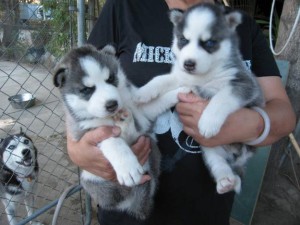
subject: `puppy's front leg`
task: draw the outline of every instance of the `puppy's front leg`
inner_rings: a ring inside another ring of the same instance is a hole
[[[35,190],[34,188],[32,193],[26,193],[26,197],[24,201],[25,202],[25,206],[27,211],[27,215],[30,216],[33,214],[34,210],[34,202],[35,198],[34,195],[36,188]],[[42,225],[42,223],[34,221],[31,221],[30,225]]]
[[[178,94],[181,93],[189,93],[193,91],[193,87],[179,87],[179,88],[167,92],[155,99],[148,103],[147,103],[140,105],[140,107],[150,120],[154,120],[161,114],[172,107],[178,103]]]
[[[140,88],[136,90],[134,98],[135,103],[146,103],[169,91],[175,89],[179,87],[179,83],[178,83],[176,78],[175,75],[171,74],[166,74],[168,75],[163,75],[155,77],[146,84]]]
[[[24,201],[25,201],[25,205],[27,212],[28,216],[31,216],[33,213],[34,197],[33,194],[29,193],[25,195],[27,196],[26,197]]]
[[[7,214],[7,219],[10,225],[15,225],[17,224],[17,220],[15,216],[15,212],[16,206],[15,202],[12,200],[12,196],[8,195],[6,195],[5,200],[3,197],[2,202],[5,208],[6,216]]]
[[[242,102],[238,96],[233,95],[231,88],[224,88],[212,97],[212,98],[207,106],[204,110],[199,120],[198,125],[199,130],[200,134],[207,138],[212,137],[219,133],[220,130],[225,121],[230,114],[242,107]]]
[[[98,144],[99,149],[100,149],[111,164],[115,171],[117,175],[118,182],[122,185],[131,186],[138,185],[144,172],[143,168],[138,161],[131,149],[123,139],[118,137],[111,137]]]

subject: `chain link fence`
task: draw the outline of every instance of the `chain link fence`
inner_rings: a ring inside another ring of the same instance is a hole
[[[0,4],[0,138],[5,138],[19,132],[21,128],[33,141],[38,151],[39,172],[37,186],[37,191],[33,193],[35,197],[34,210],[38,211],[57,200],[64,190],[70,186],[79,183],[78,169],[69,159],[66,149],[65,124],[64,115],[58,91],[52,84],[52,71],[56,63],[74,44],[77,34],[77,20],[75,0],[43,0],[41,6],[40,1],[2,0]],[[70,196],[64,203],[59,216],[57,224],[71,225],[83,224],[86,217],[84,192],[79,191]],[[93,26],[93,22],[104,1],[100,0],[89,0],[86,15],[87,28],[89,32]],[[27,108],[16,108],[9,99],[14,95],[29,93],[35,97],[34,105]],[[280,166],[286,165],[284,169],[288,171],[294,171],[289,175],[299,190],[299,181],[295,170],[291,170],[288,158],[289,154],[285,153],[281,158]],[[54,206],[42,212],[36,220],[44,224],[51,224],[54,212]],[[17,206],[16,216],[18,221],[23,220],[27,215],[24,202],[16,202]],[[0,202],[0,225],[9,224],[5,210],[8,206]],[[247,10],[250,1],[234,1],[228,0],[229,3],[236,3],[235,8],[239,7],[252,13],[254,4]],[[296,137],[299,143],[299,124]],[[0,186],[8,184],[0,179]],[[0,175],[3,170],[3,164],[0,164]],[[8,199],[9,203],[15,199]]]
[[[60,100],[60,96],[52,82],[52,71],[57,61],[65,52],[71,48],[75,34],[76,18],[72,5],[72,1],[44,1],[45,5],[22,3],[16,0],[6,0],[0,2],[0,116],[0,138],[5,138],[13,134],[19,133],[20,128],[32,139],[38,151],[39,172],[37,190],[34,194],[35,198],[34,210],[37,210],[52,202],[58,198],[66,188],[79,182],[78,168],[70,161],[66,151],[65,125],[64,114]],[[84,193],[78,192],[68,198],[63,205],[57,224],[82,224],[84,213]],[[32,106],[20,108],[8,99],[13,96],[28,93],[33,95],[35,99]],[[40,215],[37,220],[44,224],[51,224],[54,208],[51,208]],[[16,215],[18,222],[28,216],[24,205],[22,201],[16,202],[17,206]],[[0,203],[0,224],[9,224],[5,210],[8,206]],[[3,186],[7,185],[4,181],[0,181]],[[4,170],[2,165],[0,173]],[[51,11],[51,7],[57,9]],[[12,198],[7,201],[14,201]]]

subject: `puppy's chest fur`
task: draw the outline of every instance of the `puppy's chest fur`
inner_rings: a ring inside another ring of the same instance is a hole
[[[37,174],[38,169],[36,167],[31,174],[25,177],[20,176],[5,166],[1,167],[3,168],[1,172],[1,184],[0,184],[2,191],[3,195],[4,193],[16,197],[20,197],[27,193],[31,191],[36,182]]]
[[[195,88],[198,95],[205,99],[209,99],[213,96],[225,86],[228,86],[231,80],[230,78],[224,79],[220,78],[222,79],[217,79],[208,81],[204,84],[200,86],[201,85],[196,85]],[[197,79],[200,81],[201,78]]]

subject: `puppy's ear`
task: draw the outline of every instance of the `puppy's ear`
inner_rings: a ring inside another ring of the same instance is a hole
[[[231,29],[234,30],[235,30],[238,25],[242,23],[242,17],[241,13],[237,12],[238,11],[234,11],[232,12],[231,12],[227,14],[225,14],[225,17],[226,21]]]
[[[2,138],[0,138],[0,145],[2,143],[4,139]]]
[[[113,45],[109,45],[109,44],[105,46],[99,51],[102,52],[105,54],[107,54],[115,56],[116,54],[116,50],[114,46]]]
[[[55,86],[59,88],[63,87],[66,79],[66,71],[67,69],[63,67],[60,67],[60,69],[59,67],[54,75],[53,82]]]
[[[183,12],[177,9],[173,9],[169,11],[169,16],[170,20],[173,24],[175,26],[182,20],[183,16]]]

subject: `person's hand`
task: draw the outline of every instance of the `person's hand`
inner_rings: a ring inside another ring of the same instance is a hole
[[[68,134],[67,139],[67,145],[68,153],[72,161],[82,169],[108,180],[113,181],[117,181],[115,172],[110,163],[104,156],[97,146],[98,143],[110,137],[115,136],[119,136],[121,130],[117,127],[104,127],[104,126],[87,132],[79,141],[74,141]],[[147,160],[148,156],[150,152],[150,139],[142,136],[137,141],[132,147],[133,152],[135,153],[141,165],[143,165]],[[141,178],[141,183],[147,182],[150,178],[147,174]]]
[[[180,120],[182,123],[184,132],[192,137],[196,140],[201,144],[203,144],[208,141],[199,133],[198,122],[205,108],[208,104],[207,100],[203,99],[196,95],[192,93],[184,94],[186,93],[182,93],[178,94],[179,102],[176,106],[176,111],[178,112]]]
[[[243,108],[233,113],[227,118],[220,131],[217,135],[210,138],[206,138],[202,136],[199,132],[198,126],[198,122],[206,106],[208,105],[209,101],[201,98],[193,93],[185,94],[181,92],[178,96],[180,102],[176,105],[176,109],[179,115],[180,120],[183,125],[183,130],[189,135],[196,141],[203,146],[212,147],[220,145],[241,142],[245,142],[256,138],[264,127],[260,124],[263,124],[261,116],[253,110]]]

